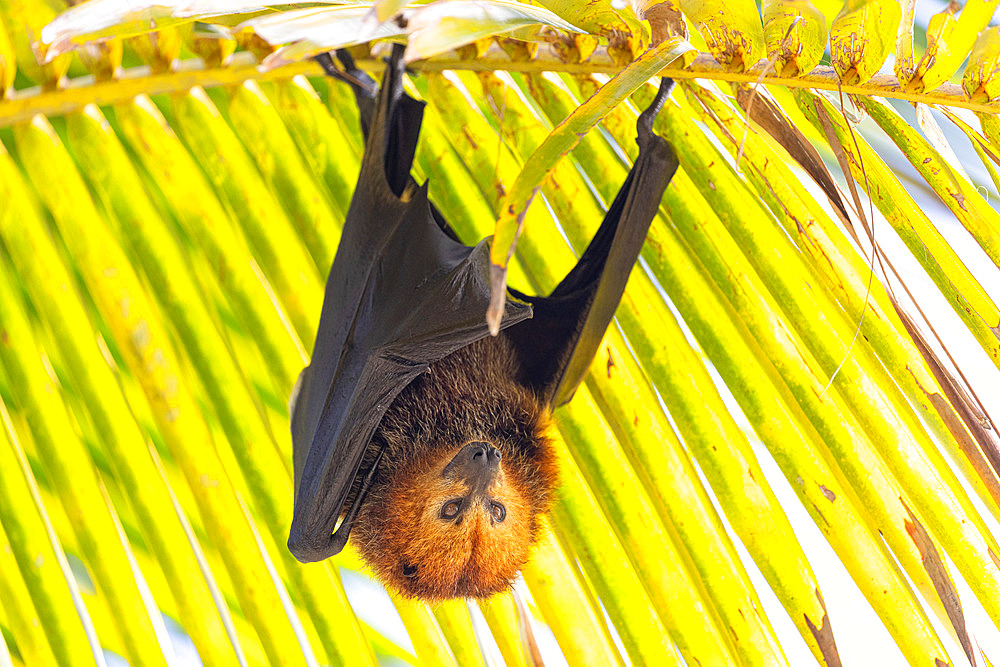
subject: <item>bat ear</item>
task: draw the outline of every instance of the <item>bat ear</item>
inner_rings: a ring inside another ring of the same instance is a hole
[[[594,237],[576,265],[548,297],[531,297],[510,289],[515,297],[530,302],[535,312],[532,319],[511,327],[507,332],[520,356],[526,383],[534,387],[550,405],[557,406],[569,401],[587,371],[622,296],[631,270],[637,259],[649,227],[656,214],[663,194],[679,165],[675,152],[667,142],[652,132],[653,121],[673,87],[673,80],[664,78],[653,102],[639,117],[637,123],[638,157]]]

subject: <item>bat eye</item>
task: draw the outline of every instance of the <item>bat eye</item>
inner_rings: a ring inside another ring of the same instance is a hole
[[[501,504],[495,502],[491,504],[491,514],[493,519],[498,523],[503,522],[506,516],[505,507]]]
[[[415,576],[417,572],[417,566],[407,563],[403,563],[403,576],[410,578]]]
[[[462,500],[451,500],[443,505],[441,512],[441,517],[444,519],[454,519],[458,514],[461,509],[462,504]]]

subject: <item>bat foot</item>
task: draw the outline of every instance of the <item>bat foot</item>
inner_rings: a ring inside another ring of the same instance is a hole
[[[339,49],[335,51],[337,58],[343,66],[343,70],[338,67],[333,58],[333,52],[328,52],[316,55],[312,58],[323,70],[326,75],[350,85],[357,91],[363,92],[365,96],[374,98],[378,90],[378,86],[372,78],[357,67],[351,54],[345,49]]]
[[[637,142],[648,141],[649,136],[653,133],[652,126],[656,117],[675,86],[675,81],[668,77],[662,77],[658,91],[654,99],[647,108],[642,112],[637,120]]]

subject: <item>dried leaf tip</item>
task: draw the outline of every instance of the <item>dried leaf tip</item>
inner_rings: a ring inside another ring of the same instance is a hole
[[[491,296],[486,315],[486,319],[490,335],[497,336],[499,332],[506,301],[506,283],[507,271],[505,267],[490,263]]]

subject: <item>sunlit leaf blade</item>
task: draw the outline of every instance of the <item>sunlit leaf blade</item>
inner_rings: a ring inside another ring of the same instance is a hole
[[[945,108],[941,109],[948,118],[958,129],[962,131],[969,140],[994,184],[1000,190],[1000,175],[997,171],[997,167],[1000,166],[1000,154],[991,143],[987,136],[992,131],[992,135],[996,135],[997,118],[986,114],[979,115],[980,129],[973,128],[969,121],[975,122],[968,114],[957,114],[954,110]]]
[[[542,26],[572,33],[581,31],[548,10],[503,0],[439,0],[433,3],[415,8],[407,16],[407,29],[408,38],[405,59],[411,61],[426,58],[478,39],[530,27]],[[518,34],[523,39],[526,35],[523,31]]]
[[[561,650],[568,661],[595,660],[607,665],[624,664],[607,627],[602,611],[586,588],[575,562],[571,562],[551,531],[547,531],[540,541],[534,557],[524,568],[523,575],[546,622],[559,642]]]
[[[955,311],[963,320],[994,364],[1000,367],[1000,338],[996,333],[1000,325],[1000,310],[965,267],[948,245],[906,193],[895,176],[868,146],[862,138],[855,138],[863,153],[852,164],[852,172],[857,182],[866,188],[870,187],[873,201],[910,249],[938,287],[948,298]],[[818,127],[820,122],[815,115],[821,104],[833,124],[845,152],[850,155],[855,153],[855,143],[832,105],[818,97],[799,95],[800,107]],[[860,163],[864,161],[865,173],[861,172]]]
[[[243,509],[216,455],[212,437],[190,392],[184,390],[177,358],[159,321],[122,252],[99,226],[85,226],[82,221],[95,215],[93,205],[86,197],[80,177],[71,178],[64,171],[59,188],[47,188],[45,202],[60,225],[63,238],[71,243],[77,257],[85,259],[84,276],[92,295],[99,300],[102,316],[111,321],[110,328],[120,349],[134,368],[144,370],[138,378],[153,409],[160,432],[182,466],[199,503],[203,519],[216,540],[222,543],[238,542],[249,545],[257,543]],[[290,621],[277,622],[271,611],[282,608],[277,591],[270,581],[263,555],[256,549],[225,551],[224,558],[232,576],[244,583],[235,589],[244,611],[253,621],[271,661],[280,664],[293,660],[288,652],[279,648],[297,643]],[[47,125],[37,123],[19,129],[19,147],[63,165],[68,158]],[[38,170],[28,170],[38,184],[49,177]],[[126,297],[130,307],[123,312],[119,304]],[[211,486],[200,480],[212,480]]]
[[[982,131],[988,140],[991,149],[989,153],[994,156],[1000,156],[1000,117],[996,114],[980,113],[976,115],[979,119]]]
[[[932,430],[960,464],[987,506],[993,508],[1000,506],[1000,490],[994,481],[994,473],[985,466],[974,445],[969,449],[969,433],[961,423],[935,379],[934,370],[921,358],[923,354],[909,337],[910,330],[898,315],[889,293],[873,282],[873,270],[856,253],[843,233],[836,228],[831,217],[812,201],[781,159],[752,134],[748,137],[744,157],[750,164],[749,177],[791,237],[801,237],[800,244],[815,270],[825,278],[825,285],[835,299],[859,321],[860,330],[907,396],[912,406],[919,406],[921,419],[930,424]],[[725,135],[732,151],[738,138],[732,135],[744,122],[726,110],[709,95],[699,95],[700,102],[711,105],[712,117],[725,125]],[[776,128],[770,128],[771,135],[788,148],[789,139]],[[860,316],[862,304],[871,310],[871,315]],[[755,109],[759,111],[764,104],[759,99]],[[788,135],[796,130],[787,125]]]
[[[230,121],[272,191],[276,194],[294,225],[302,244],[310,254],[319,272],[323,272],[331,264],[339,236],[339,223],[326,196],[300,156],[282,120],[261,88],[254,82],[247,82],[241,86],[232,89],[228,107]]]
[[[89,468],[87,453],[74,433],[70,416],[55,390],[54,379],[44,367],[34,344],[28,324],[18,306],[9,281],[4,281],[2,300],[5,306],[3,328],[7,332],[6,343],[0,350],[4,367],[12,384],[18,388],[17,407],[29,420],[38,454],[46,459],[55,478],[62,503],[71,517],[85,558],[106,595],[129,657],[134,660],[144,655],[162,656],[153,622],[155,611],[147,608],[133,576],[121,576],[132,571],[128,549],[119,539],[114,516],[108,512],[96,475],[78,473]],[[81,521],[81,508],[93,508],[85,521]],[[96,222],[96,210],[90,219]]]
[[[388,21],[392,17],[401,9],[406,6],[408,0],[375,0],[373,4],[375,17],[380,22]]]
[[[774,60],[775,71],[791,77],[809,71],[819,62],[827,39],[827,24],[824,15],[807,0],[796,0],[787,2],[774,0],[763,5],[764,36],[769,60]]]
[[[263,69],[270,69],[324,52],[373,39],[388,38],[405,34],[405,30],[394,22],[371,24],[367,19],[372,6],[366,4],[349,4],[339,7],[324,7],[296,10],[257,17],[240,24],[234,28],[234,33],[253,34],[273,46],[280,47],[261,62]]]
[[[726,166],[691,131],[683,132],[685,114],[664,116],[669,135],[677,144],[693,146],[686,151],[699,165],[694,181],[734,238],[715,230],[717,225],[701,223],[695,231],[682,226],[703,261],[712,258],[708,266],[714,272],[716,282],[739,312],[743,321],[774,362],[792,397],[823,438],[818,451],[824,456],[832,456],[865,507],[866,521],[882,533],[922,591],[933,593],[933,588],[922,572],[920,560],[904,532],[905,511],[897,499],[900,491],[893,474],[909,463],[907,456],[897,458],[889,469],[873,448],[894,440],[894,434],[881,425],[868,437],[861,434],[870,427],[872,405],[883,405],[882,414],[891,414],[892,397],[879,397],[865,381],[841,385],[841,389],[828,388],[821,403],[816,400],[826,381],[811,354],[820,354],[819,348],[807,349],[825,337],[822,355],[850,342],[850,326],[824,307],[821,293],[810,294],[809,286],[803,285],[795,296],[779,282],[801,280],[801,264],[770,225],[746,225],[749,220],[762,220],[757,216],[734,215],[737,208],[746,204],[747,199],[738,197],[725,204],[724,197],[734,196],[732,187],[718,187],[719,183],[728,178]],[[781,248],[783,270],[779,275],[760,266],[776,259]],[[812,314],[817,307],[830,314],[821,333]],[[770,291],[781,296],[781,309],[763,286],[756,286],[755,273],[768,284]],[[745,276],[738,287],[723,279],[726,274]],[[793,350],[798,362],[793,366],[782,361],[790,354],[781,350]],[[752,249],[758,242],[771,250],[766,254]],[[829,336],[842,336],[840,345],[830,345]],[[832,355],[824,364],[834,367],[839,359]],[[757,270],[743,265],[743,252]],[[794,312],[808,303],[806,316]],[[778,324],[786,317],[790,318],[786,325]]]
[[[847,485],[818,452],[815,432],[784,388],[776,395],[781,382],[777,371],[754,350],[753,334],[747,332],[740,318],[705,277],[701,265],[669,230],[656,226],[650,240],[656,250],[644,256],[717,370],[722,374],[754,428],[766,445],[802,502],[854,577],[855,582],[878,612],[904,653],[917,657],[930,651],[943,656],[915,599],[897,583],[888,587],[879,582],[904,581],[880,537],[875,536]],[[683,228],[697,230],[713,213],[706,203],[673,197],[666,202],[674,222]],[[886,593],[894,597],[891,601],[884,598]]]
[[[767,0],[763,5],[763,34],[768,59],[775,59],[774,70],[784,76],[793,76],[811,71],[823,56],[828,34],[827,23],[824,15],[808,0]]]
[[[468,665],[472,667],[485,667],[481,650],[477,643],[469,613],[464,600],[449,600],[433,607],[433,614],[459,665]]]
[[[982,196],[963,174],[956,173],[948,163],[938,158],[937,152],[929,142],[918,134],[916,130],[883,101],[877,98],[862,100],[866,109],[902,151],[912,165],[925,179],[940,199],[962,223],[996,265],[1000,267],[1000,215]]]
[[[827,435],[827,443],[860,495],[880,499],[877,503],[867,502],[884,536],[919,589],[934,599],[935,589],[922,571],[925,558],[914,550],[907,531],[911,503],[941,547],[963,564],[963,571],[972,579],[981,578],[980,594],[986,607],[992,607],[993,590],[1000,590],[1000,572],[986,566],[990,561],[989,552],[997,549],[985,525],[967,526],[978,516],[958,481],[948,470],[935,445],[920,431],[916,417],[901,394],[889,388],[891,383],[874,381],[883,374],[882,365],[862,341],[857,341],[848,360],[841,355],[822,356],[840,346],[846,351],[856,326],[832,315],[835,309],[823,307],[825,294],[816,291],[808,301],[802,299],[811,291],[808,281],[798,282],[793,266],[799,268],[803,277],[809,272],[792,252],[782,261],[782,272],[761,268],[777,258],[783,235],[777,234],[767,240],[772,226],[753,225],[741,230],[745,217],[729,215],[727,224],[772,292],[781,297],[782,308],[802,335],[802,340],[828,369],[840,368],[836,379],[826,396],[834,401],[839,394],[844,403],[846,424],[854,417],[860,427],[850,447],[842,440]],[[793,387],[800,382],[790,368],[782,371],[807,413],[826,420],[821,407],[813,404],[809,393]],[[731,192],[730,188],[702,191],[720,213],[726,210],[716,192]],[[817,304],[829,315],[821,326],[813,315]],[[970,527],[964,536],[943,527],[957,525]],[[756,336],[766,348],[770,345],[763,330]],[[831,334],[840,337],[839,345],[828,338],[824,344],[817,344]],[[759,251],[752,251],[755,236],[761,239]],[[897,486],[907,495],[893,500]],[[779,286],[785,282],[797,284],[792,288]],[[717,184],[722,176],[715,174],[712,181]]]
[[[0,622],[9,634],[13,636],[12,644],[23,660],[39,664],[55,663],[55,658],[34,603],[19,570],[14,554],[14,547],[0,525],[0,594],[7,603],[6,608],[16,610],[16,614],[0,609]],[[0,665],[7,667],[12,665],[4,637],[4,633],[0,633],[0,639],[4,644],[0,649]],[[74,623],[78,617],[75,610],[70,606],[65,609]],[[17,505],[13,502],[4,505],[4,511],[12,511]],[[80,643],[80,654],[86,656],[86,644]],[[16,468],[10,468],[15,472],[21,472]],[[93,662],[87,657],[85,662]],[[38,606],[45,605],[43,600]]]
[[[122,37],[147,33],[173,25],[217,16],[261,11],[268,5],[281,4],[247,0],[155,0],[151,2],[122,2],[118,0],[89,0],[73,7],[42,27],[39,36],[47,62],[84,42],[105,37]]]
[[[673,648],[672,639],[657,610],[651,603],[634,568],[621,568],[620,564],[628,561],[627,552],[607,522],[596,499],[586,485],[576,464],[565,457],[561,467],[562,494],[553,512],[553,528],[564,547],[571,547],[619,633],[627,655],[633,662],[638,660],[667,665],[683,665]],[[701,655],[711,639],[718,637],[714,629],[706,626],[689,637],[678,637],[680,653],[690,655]],[[731,655],[723,642],[710,649],[726,656]],[[704,608],[698,600],[690,599],[688,605]],[[592,530],[596,525],[603,528],[601,538]]]
[[[501,655],[508,666],[513,667],[527,667],[525,651],[519,631],[520,624],[518,611],[511,595],[501,595],[482,601],[478,601],[478,607],[482,613],[493,635]],[[530,618],[523,621],[530,622]]]
[[[837,73],[845,83],[862,83],[868,81],[882,66],[893,49],[896,33],[901,17],[900,0],[847,0],[838,16],[834,19],[830,29],[831,61]]]
[[[48,88],[55,87],[69,66],[69,57],[53,58],[45,60],[46,65],[40,65],[43,53],[39,51],[38,36],[45,25],[56,17],[59,11],[53,3],[45,2],[26,2],[6,0],[0,4],[0,21],[14,49],[9,67],[13,68],[15,61],[18,70],[38,84]]]
[[[343,219],[354,187],[359,166],[359,156],[343,150],[345,146],[353,146],[355,123],[344,129],[332,114],[307,78],[299,76],[289,81],[263,86],[265,93],[280,115],[313,176],[327,194],[329,201],[338,214],[336,225]],[[339,108],[349,107],[354,101],[341,95]]]
[[[247,383],[227,353],[195,285],[168,272],[168,267],[183,265],[184,261],[175,243],[146,198],[139,195],[143,188],[131,173],[123,151],[105,124],[102,130],[97,110],[91,107],[86,114],[68,118],[69,134],[75,145],[90,145],[91,149],[77,155],[97,190],[110,200],[103,203],[121,222],[120,234],[124,237],[138,264],[144,267],[147,280],[155,287],[154,293],[163,297],[161,305],[170,316],[190,360],[198,372],[249,487],[253,506],[277,545],[283,547],[287,530],[283,501],[291,492],[288,471],[255,409],[255,402],[248,390]],[[357,655],[359,647],[366,646],[352,616],[342,616],[347,602],[337,582],[326,579],[327,589],[323,589],[324,578],[317,573],[308,579],[309,586],[304,586],[300,576],[302,571],[285,549],[280,548],[281,564],[288,567],[296,587],[304,593],[312,622],[324,626],[320,636],[330,642],[332,656]],[[115,179],[109,179],[112,172],[119,174]]]
[[[908,90],[932,90],[948,80],[966,57],[978,35],[989,23],[998,4],[997,0],[967,0],[961,7],[961,13],[956,18],[956,13],[959,8],[958,4],[950,4],[931,18],[927,26],[927,45],[924,54],[915,64],[896,62],[896,73],[901,85]],[[913,38],[911,33],[907,38]]]
[[[433,613],[428,606],[419,601],[403,598],[390,592],[397,610],[413,641],[416,655],[421,663],[440,665],[447,667],[458,664],[455,657],[434,617]]]
[[[993,101],[1000,98],[1000,27],[993,26],[980,32],[972,48],[962,81],[962,86],[965,92],[971,99],[979,101],[984,100]]]
[[[622,8],[619,10],[611,0],[599,0],[583,3],[572,0],[541,0],[539,4],[578,28],[590,33],[597,34],[617,41],[619,48],[628,48],[639,45],[639,35],[631,34],[629,22],[635,20],[635,15],[631,13],[631,9]],[[628,40],[632,40],[632,44],[627,44]]]
[[[30,599],[21,596],[5,598],[10,604],[20,600],[22,605],[7,607],[12,627],[19,628],[18,647],[24,660],[57,658],[61,665],[93,665],[95,659],[84,626],[90,620],[82,618],[70,592],[75,586],[60,545],[50,541],[51,530],[44,509],[39,503],[37,490],[5,406],[0,403],[3,423],[3,434],[0,438],[0,511],[3,517],[4,561],[2,576],[4,587],[25,587]],[[14,560],[20,571],[10,570]],[[41,632],[48,638],[47,642],[40,636]]]
[[[318,271],[276,198],[267,188],[261,176],[238,138],[226,123],[204,91],[194,89],[174,98],[172,104],[177,131],[208,177],[221,201],[234,213],[233,217],[253,250],[256,260],[267,277],[305,348],[311,348],[321,299],[321,289]]]
[[[274,377],[280,392],[289,391],[306,354],[294,333],[289,332],[286,319],[270,300],[270,287],[257,269],[246,242],[227,220],[225,211],[200,170],[158,110],[147,97],[139,97],[133,103],[116,106],[115,113],[125,138],[161,191],[172,193],[167,204],[176,221],[213,266],[224,267],[224,273],[220,277],[220,286],[225,288],[230,304],[247,329],[256,332],[255,341],[260,349],[269,373]],[[212,225],[201,224],[205,218],[220,221]]]
[[[712,616],[711,603],[701,599],[682,548],[671,542],[669,528],[677,530],[677,523],[656,519],[661,510],[642,487],[649,484],[635,475],[629,461],[631,456],[638,470],[647,459],[630,450],[628,454],[609,445],[620,425],[603,424],[596,418],[597,406],[589,396],[583,395],[578,405],[558,423],[565,438],[584,443],[575,454],[579,467],[601,473],[591,475],[588,484],[599,497],[608,497],[612,489],[627,489],[628,497],[616,503],[604,503],[604,511],[623,541],[634,544],[642,534],[642,547],[630,550],[630,557],[669,632],[677,638],[678,646],[685,659],[707,659],[699,656],[723,653],[727,644],[725,636],[707,622]],[[737,643],[748,640],[747,621],[730,628],[736,638],[725,653],[734,656],[748,648]],[[689,487],[678,494],[697,505],[697,492]],[[693,613],[702,620],[702,628],[691,627],[690,620]],[[601,405],[601,411],[621,412],[620,406]],[[766,654],[769,648],[765,641],[759,648]],[[659,557],[659,563],[671,563],[668,567],[654,565]],[[643,401],[634,406],[644,413]],[[662,461],[667,465],[677,465],[678,461]],[[771,658],[780,663],[780,652]],[[702,506],[697,512],[706,515]],[[715,519],[709,514],[709,525]],[[722,578],[712,583],[722,584]],[[753,618],[746,620],[753,626]],[[687,538],[693,533],[685,531]],[[734,580],[726,576],[727,583]]]
[[[680,6],[685,15],[701,34],[713,56],[725,69],[738,72],[745,71],[757,63],[764,54],[764,37],[760,14],[756,4],[748,0],[731,1],[725,0],[710,0],[706,1],[680,0]]]
[[[188,540],[179,522],[170,520],[174,512],[171,500],[164,485],[149,481],[158,479],[159,475],[145,447],[137,446],[146,440],[134,420],[113,374],[95,343],[70,333],[88,329],[92,323],[75,295],[73,281],[63,268],[59,258],[39,234],[38,225],[26,224],[30,218],[22,212],[19,226],[0,225],[7,248],[11,251],[16,268],[32,295],[35,305],[47,320],[57,346],[75,381],[83,390],[83,396],[92,417],[104,436],[102,440],[119,482],[127,489],[133,507],[140,518],[148,544],[162,554],[159,561],[173,587],[173,595],[184,617],[190,619],[189,632],[207,664],[224,664],[226,638],[202,572],[192,551],[180,548]]]
[[[3,22],[0,22],[0,100],[3,99],[8,91],[13,85],[17,69],[17,63],[13,45],[8,35]]]

